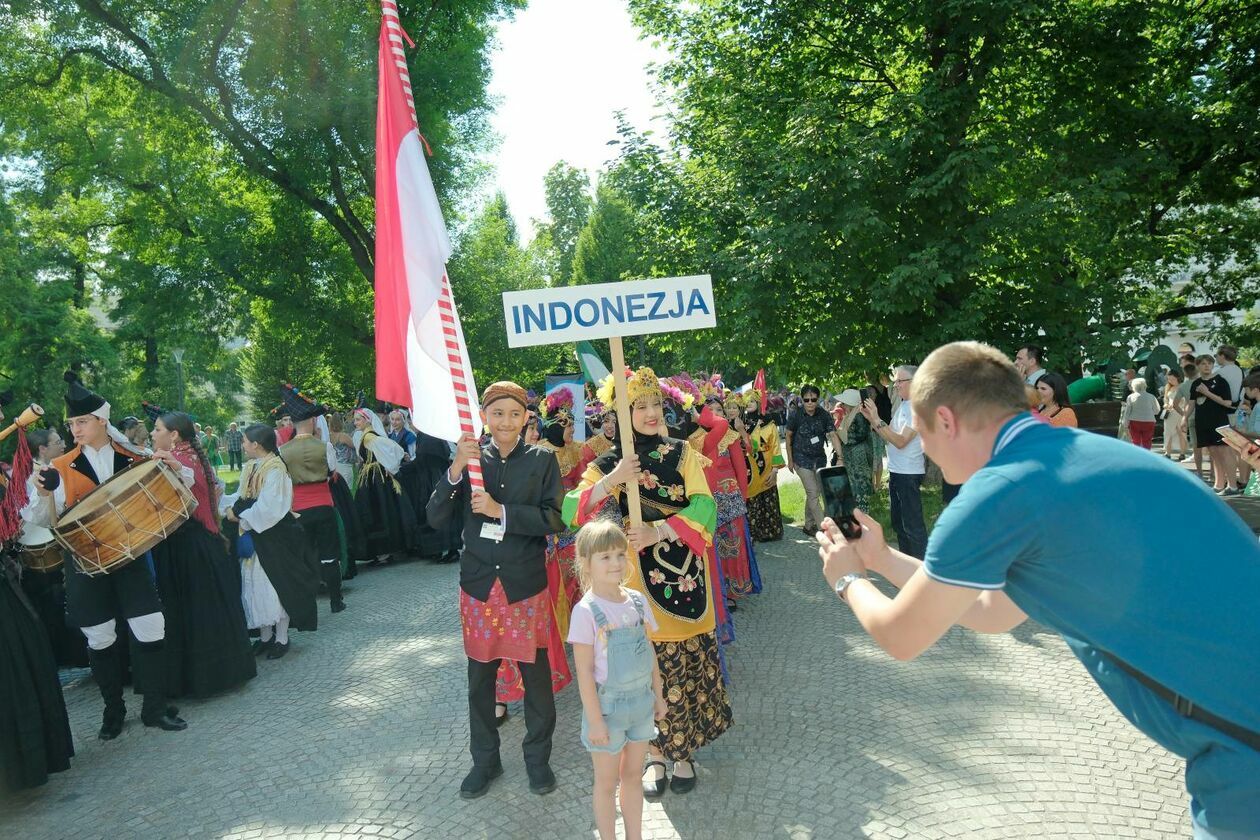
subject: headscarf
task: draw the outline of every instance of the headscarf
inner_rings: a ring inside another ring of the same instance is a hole
[[[357,408],[354,413],[370,420],[374,436],[368,440],[367,445],[377,460],[391,475],[396,474],[403,460],[404,449],[388,437],[378,416],[373,412],[364,408]],[[365,436],[365,431],[356,429],[353,438],[354,448],[358,450]]]

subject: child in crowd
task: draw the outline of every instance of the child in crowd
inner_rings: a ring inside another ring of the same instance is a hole
[[[577,536],[575,550],[578,577],[585,594],[572,609],[568,640],[573,646],[577,679],[584,712],[581,729],[581,741],[592,756],[594,772],[593,809],[600,840],[615,839],[616,791],[620,780],[620,804],[627,840],[641,839],[643,795],[640,779],[649,741],[655,736],[654,720],[663,719],[667,713],[657,661],[647,634],[648,625],[655,631],[657,625],[643,595],[624,586],[631,572],[627,538],[616,522],[596,519],[582,527]]]

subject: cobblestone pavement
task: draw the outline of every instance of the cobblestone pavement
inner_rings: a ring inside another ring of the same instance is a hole
[[[1168,838],[1189,836],[1181,763],[1120,719],[1055,635],[1027,625],[1011,636],[981,636],[957,629],[914,663],[898,663],[878,651],[821,582],[816,554],[794,528],[786,540],[758,548],[766,592],[744,602],[737,614],[738,642],[730,651],[735,727],[700,754],[697,791],[645,806],[645,829],[650,838],[992,838],[1031,837]],[[0,799],[0,838],[262,837],[590,838],[590,763],[578,741],[580,702],[575,685],[560,694],[553,764],[561,787],[546,798],[529,794],[520,751],[524,720],[518,708],[503,729],[505,774],[480,801],[461,801],[456,788],[468,766],[464,661],[458,628],[455,568],[420,562],[366,570],[348,584],[349,611],[332,617],[322,601],[319,632],[294,634],[291,654],[277,662],[260,661],[260,677],[230,695],[181,705],[190,730],[172,734],[142,728],[132,698],[125,733],[111,744],[96,740],[101,701],[91,681],[77,680],[65,690],[78,752],[71,771],[55,776],[44,788]]]

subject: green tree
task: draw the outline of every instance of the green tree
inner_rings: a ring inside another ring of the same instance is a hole
[[[469,349],[477,386],[483,388],[496,380],[512,380],[528,387],[539,385],[548,372],[573,366],[562,361],[561,347],[508,348],[501,299],[502,292],[542,288],[544,284],[537,264],[521,246],[504,196],[499,192],[477,214],[459,240],[448,269],[454,297],[459,303],[462,329]]]
[[[624,130],[622,155],[609,175],[645,226],[645,260],[672,271],[713,273],[722,325],[714,334],[652,339],[685,355],[767,363],[782,376],[857,372],[920,356],[946,340],[975,337],[1007,347],[1035,337],[1063,362],[1106,353],[1114,344],[1144,339],[1189,314],[1248,307],[1257,299],[1257,121],[1260,67],[1247,59],[1260,31],[1260,11],[1240,3],[1100,4],[1079,0],[1049,5],[1023,0],[872,4],[717,0],[696,4],[631,0],[632,15],[647,36],[660,39],[675,57],[659,70],[673,113],[670,136],[661,145]]]
[[[544,176],[544,189],[549,218],[542,221],[535,220],[536,234],[533,250],[543,262],[544,269],[553,286],[564,286],[573,284],[573,264],[579,236],[591,212],[590,183],[586,173],[562,161],[554,165]]]
[[[594,207],[588,220],[577,240],[574,255],[572,276],[575,284],[611,282],[636,276],[638,269],[638,230],[633,211],[622,197],[611,188],[601,184],[597,190]]]

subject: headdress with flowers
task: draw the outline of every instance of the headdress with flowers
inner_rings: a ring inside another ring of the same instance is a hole
[[[548,393],[540,409],[540,413],[547,421],[548,425],[556,425],[567,426],[573,423],[573,412],[574,400],[572,392],[568,388],[560,387]]]

